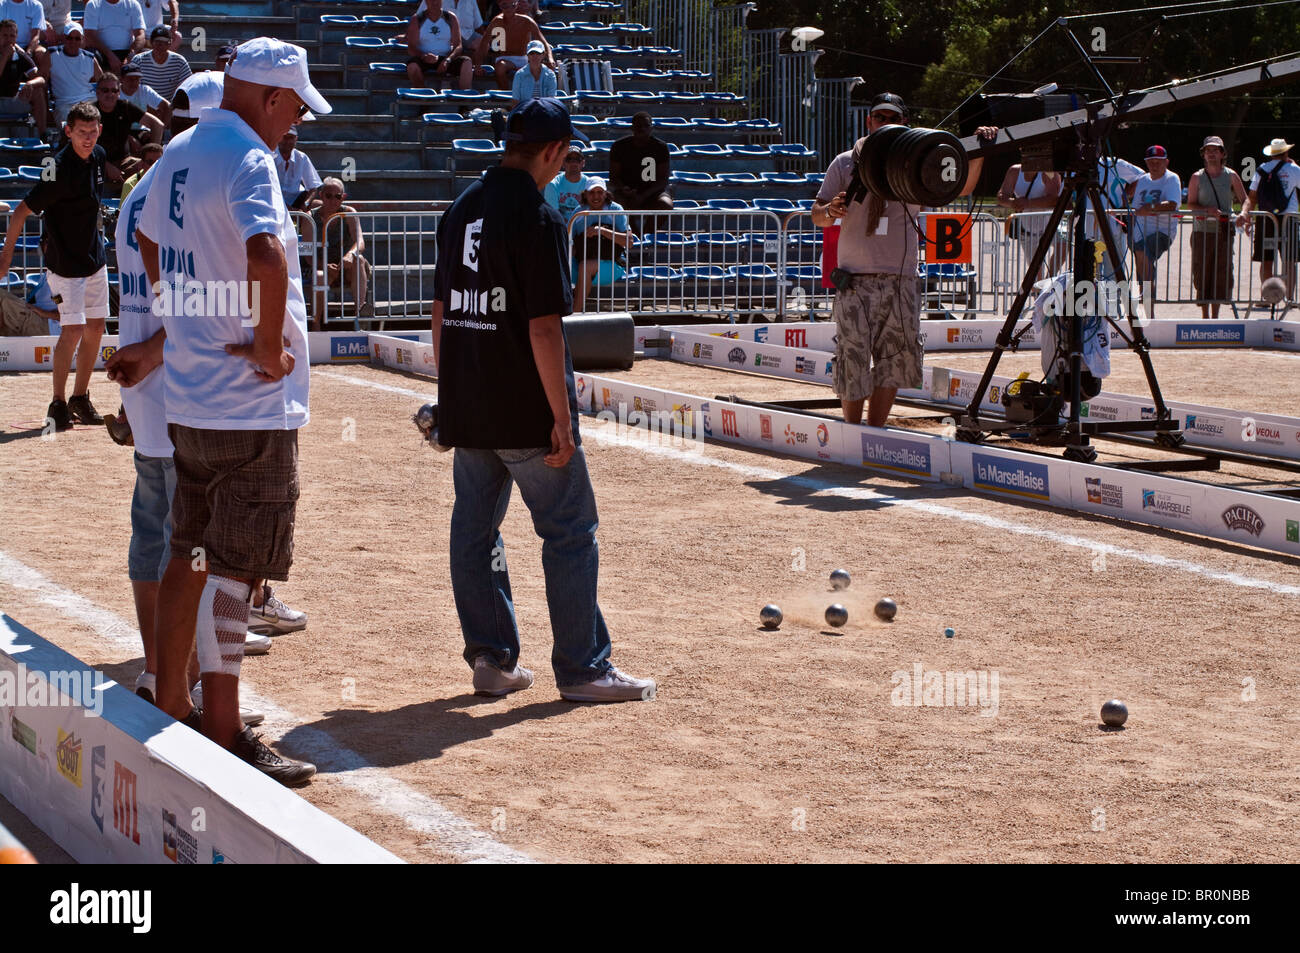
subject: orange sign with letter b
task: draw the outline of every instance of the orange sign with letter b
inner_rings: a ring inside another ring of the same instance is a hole
[[[930,263],[948,263],[971,264],[973,240],[971,216],[967,214],[931,213],[926,214],[926,261]]]

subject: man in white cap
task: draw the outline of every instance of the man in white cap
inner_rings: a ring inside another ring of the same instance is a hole
[[[1252,261],[1260,262],[1261,283],[1274,275],[1274,255],[1280,250],[1287,301],[1295,299],[1295,265],[1300,256],[1300,220],[1296,217],[1300,208],[1300,166],[1289,156],[1294,145],[1276,137],[1262,152],[1268,160],[1259,166],[1236,221],[1238,226],[1248,231],[1253,229],[1252,211],[1257,210],[1270,213],[1278,219],[1278,231],[1273,229],[1271,223],[1254,230]]]
[[[307,322],[296,243],[281,193],[270,149],[305,112],[328,113],[332,107],[310,83],[306,51],[283,41],[260,37],[240,45],[227,66],[221,108],[203,110],[198,125],[177,137],[160,160],[136,230],[148,279],[163,300],[165,403],[177,479],[173,508],[172,557],[161,584],[157,610],[158,704],[171,715],[192,721],[195,715],[183,676],[191,633],[196,637],[203,687],[202,732],[261,771],[289,786],[307,781],[315,767],[278,756],[239,722],[238,679],[248,621],[251,585],[256,578],[286,579],[292,559],[293,529],[298,492],[297,429],[309,422]],[[215,293],[234,282],[240,294]]]
[[[74,21],[69,21],[64,27],[64,41],[61,47],[49,55],[49,68],[50,92],[56,123],[60,125],[64,122],[71,107],[76,103],[94,98],[93,84],[97,84],[103,72],[98,62],[93,55],[84,49],[84,33],[81,25]]]
[[[534,98],[555,98],[557,91],[557,83],[555,71],[544,64],[545,47],[540,40],[532,40],[526,46],[526,65],[515,73],[512,82],[512,108],[524,101]]]

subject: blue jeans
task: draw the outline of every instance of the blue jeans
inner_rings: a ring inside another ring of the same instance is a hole
[[[465,643],[464,658],[472,665],[481,654],[505,670],[512,670],[519,658],[520,643],[500,528],[515,482],[532,516],[536,533],[543,539],[542,558],[553,638],[552,665],[558,687],[584,684],[600,678],[609,667],[611,641],[597,602],[598,550],[595,535],[598,524],[595,499],[581,446],[563,469],[547,466],[543,459],[550,449],[487,450],[461,447],[454,450],[455,501],[451,520],[450,561],[452,586]]]
[[[134,581],[159,582],[170,558],[170,541],[172,526],[171,510],[176,484],[176,474],[172,458],[147,457],[136,451],[133,456],[137,476],[131,506],[132,535],[129,547],[128,564],[129,578]]]

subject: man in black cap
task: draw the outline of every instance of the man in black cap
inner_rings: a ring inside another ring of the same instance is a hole
[[[453,466],[455,498],[450,530],[451,581],[476,693],[498,696],[532,686],[533,673],[518,665],[520,645],[500,528],[515,481],[543,542],[542,558],[553,637],[552,665],[561,696],[572,701],[609,702],[652,698],[656,683],[623,674],[610,663],[611,641],[597,601],[596,505],[580,439],[572,363],[561,319],[571,312],[568,242],[563,218],[543,200],[542,191],[558,172],[574,135],[566,107],[555,98],[528,99],[508,115],[504,160],[461,194],[439,223],[432,338],[439,374],[438,444],[456,449]]]
[[[165,99],[171,100],[180,84],[191,75],[191,69],[184,57],[170,50],[171,34],[169,27],[160,25],[153,30],[150,36],[150,49],[135,56],[130,62],[140,69],[143,81]]]

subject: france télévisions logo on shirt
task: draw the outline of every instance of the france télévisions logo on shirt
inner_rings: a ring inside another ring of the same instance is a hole
[[[1176,324],[1176,343],[1244,343],[1245,335],[1245,326],[1239,323],[1225,324],[1218,327],[1208,327],[1198,324]]]
[[[861,435],[863,465],[911,475],[929,476],[931,471],[930,447],[928,441],[912,440],[877,435],[864,431]]]
[[[1226,509],[1222,514],[1222,519],[1228,528],[1234,530],[1243,530],[1256,536],[1260,536],[1265,526],[1265,522],[1255,510],[1248,506],[1242,504]]]
[[[1015,461],[973,452],[972,457],[975,473],[974,484],[976,488],[1011,494],[1045,502],[1050,500],[1049,469],[1047,465],[1023,461]]]

